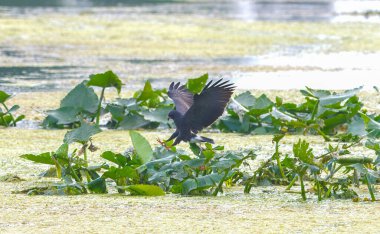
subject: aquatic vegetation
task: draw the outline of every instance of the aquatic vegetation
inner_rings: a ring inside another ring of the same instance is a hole
[[[96,125],[99,125],[99,121],[101,113],[102,102],[104,98],[104,93],[106,88],[109,87],[113,87],[117,89],[118,95],[121,91],[122,83],[118,76],[111,71],[107,71],[107,72],[100,74],[90,75],[90,79],[87,83],[87,86],[95,86],[103,88],[100,95],[98,107],[96,113]]]
[[[59,109],[48,112],[44,125],[48,127],[73,128],[65,134],[62,145],[54,152],[47,152],[40,154],[25,154],[20,157],[36,162],[53,166],[57,176],[60,180],[59,184],[28,190],[29,194],[64,194],[107,193],[115,189],[122,194],[158,196],[168,192],[186,195],[217,195],[223,193],[225,186],[244,185],[244,192],[249,193],[253,186],[273,184],[287,185],[286,192],[299,193],[304,201],[314,195],[319,201],[330,198],[347,199],[358,199],[354,188],[362,184],[367,186],[371,201],[375,201],[375,185],[379,183],[380,148],[378,140],[380,136],[380,117],[365,110],[357,95],[362,87],[337,93],[325,90],[315,90],[308,87],[300,92],[305,100],[299,104],[291,103],[284,103],[282,97],[277,97],[272,101],[264,94],[256,97],[249,92],[239,94],[228,104],[226,114],[211,127],[220,131],[273,135],[274,150],[272,155],[257,168],[253,169],[249,166],[256,157],[254,150],[238,151],[225,151],[223,146],[213,146],[208,143],[202,146],[191,143],[186,151],[173,146],[173,142],[159,142],[160,146],[153,149],[150,143],[140,133],[130,130],[130,136],[133,148],[121,153],[106,151],[99,156],[106,161],[96,165],[89,165],[88,153],[93,153],[97,150],[92,141],[93,136],[101,131],[100,127],[127,129],[171,127],[167,119],[168,112],[173,109],[173,103],[169,100],[165,89],[154,89],[148,80],[143,89],[135,92],[132,98],[113,101],[103,103],[105,88],[114,87],[119,94],[122,85],[120,80],[112,71],[104,73],[90,76],[90,80],[81,82],[63,98]],[[313,144],[302,139],[302,135],[311,134],[319,136],[329,143],[323,153],[313,151]],[[195,94],[201,91],[210,77],[206,74],[197,78],[189,79],[185,86]],[[301,139],[292,145],[292,153],[282,153],[284,135],[299,134]],[[350,148],[364,145],[375,152],[375,156],[357,156]],[[91,86],[103,88],[99,97]],[[297,184],[301,191],[294,190]],[[108,123],[100,126],[100,122]]]
[[[7,127],[11,126],[15,127],[17,123],[25,118],[25,115],[20,115],[16,117],[13,113],[19,109],[21,107],[18,105],[13,105],[13,106],[9,108],[6,104],[5,102],[10,98],[11,98],[11,95],[10,95],[5,92],[0,90],[0,103],[4,110],[0,107],[0,126],[4,126]]]
[[[281,97],[271,100],[264,94],[256,97],[248,91],[234,96],[233,101],[228,104],[226,114],[211,127],[224,132],[234,132],[260,134],[275,134],[283,132],[321,135],[327,141],[334,140],[330,137],[343,139],[346,134],[361,135],[365,133],[363,115],[365,111],[357,95],[361,87],[339,93],[323,90],[315,90],[308,87],[300,92],[304,98],[304,102],[297,104],[291,102],[285,103]],[[80,120],[94,121],[98,125],[101,116],[107,117],[101,122],[107,123],[102,126],[114,129],[164,128],[171,127],[172,123],[168,121],[167,115],[175,107],[168,96],[166,89],[154,89],[149,81],[145,83],[144,88],[134,93],[133,97],[125,99],[118,98],[102,105],[105,87],[115,87],[119,93],[121,89],[121,82],[112,71],[90,76],[90,81],[84,81],[69,92],[62,101],[59,109],[49,111],[43,123],[46,128],[74,128],[80,126]],[[189,79],[186,85],[189,90],[195,94],[202,90],[209,78],[207,73],[197,78]],[[89,85],[102,87],[100,98]]]

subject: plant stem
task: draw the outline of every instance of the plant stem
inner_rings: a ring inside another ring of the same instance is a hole
[[[98,106],[96,120],[96,125],[99,126],[100,116],[101,109],[101,105],[102,101],[103,101],[105,88],[103,88],[101,92],[101,93]]]
[[[330,197],[331,191],[333,187],[334,186],[330,185],[328,190],[325,194],[325,198],[326,198]]]
[[[88,166],[87,153],[87,144],[85,144],[84,146],[83,144],[84,149],[83,151],[85,164],[84,164],[87,170]],[[86,170],[85,174],[86,173],[87,182],[89,182],[87,183],[91,182],[91,179],[89,174]]]
[[[12,114],[10,113],[8,107],[4,104],[6,103],[2,103],[3,106],[7,112],[10,116],[12,120],[14,128],[15,126],[16,128],[16,123],[14,118]]]
[[[77,182],[81,182],[81,178],[80,180],[77,174],[77,172],[76,174],[74,170],[71,166],[71,160],[69,156],[69,162],[68,167],[71,172],[71,174],[74,178],[76,181]]]
[[[320,188],[321,190],[319,180],[318,181],[317,176],[315,173],[314,178],[317,184],[317,189],[318,197],[318,201],[321,201],[322,200],[321,193]]]
[[[356,169],[354,169],[353,177],[353,181],[355,185],[355,187],[359,187],[360,185],[360,179],[359,181],[360,175]]]
[[[335,170],[331,171],[331,172],[328,176],[327,174],[326,178],[323,180],[326,181],[331,178],[332,178],[333,175],[339,170],[343,167],[343,165],[339,165]]]
[[[283,170],[280,159],[279,147],[279,143],[277,141],[275,144],[275,152],[274,157],[276,158],[277,164],[278,167],[281,175],[283,179],[286,179],[286,177]]]
[[[371,197],[371,201],[376,201],[376,199],[374,195],[373,186],[369,180],[369,177],[367,173],[366,176],[367,186]]]
[[[78,176],[72,167],[70,165],[70,168],[72,175],[77,182],[81,182],[80,178]]]
[[[298,175],[295,175],[291,182],[290,183],[287,187],[286,190],[290,190],[291,188],[297,180],[298,179]]]
[[[314,108],[312,113],[311,120],[314,120],[317,110],[318,110],[319,100],[317,100],[317,102]]]
[[[303,176],[299,176],[300,180],[301,190],[301,195],[303,200],[306,201],[305,186],[304,188]]]
[[[330,138],[318,128],[314,128],[318,133],[319,134],[323,137],[325,141],[331,141],[331,138]]]
[[[217,187],[214,191],[212,195],[215,196],[217,196],[218,193],[221,189],[224,181],[228,174],[228,169],[227,171],[226,169],[225,174],[219,183]]]

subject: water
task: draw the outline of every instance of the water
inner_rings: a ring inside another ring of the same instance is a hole
[[[316,88],[346,89],[363,85],[367,88],[380,85],[377,76],[379,69],[376,64],[380,57],[378,51],[367,53],[356,52],[340,53],[324,53],[323,44],[309,45],[300,45],[292,47],[280,46],[268,53],[246,56],[180,57],[154,56],[136,57],[117,55],[98,55],[94,56],[80,55],[82,48],[74,44],[36,45],[14,46],[11,40],[0,41],[0,89],[12,92],[23,92],[60,89],[68,89],[81,80],[87,78],[90,74],[112,69],[122,78],[128,81],[128,89],[139,88],[146,79],[152,80],[157,86],[164,87],[170,80],[181,80],[208,72],[213,76],[226,76],[237,82],[238,87],[244,89],[289,89],[302,88],[306,85]],[[66,17],[90,14],[104,20],[134,20],[144,18],[157,22],[164,18],[173,21],[182,17],[194,17],[194,19],[204,19],[205,28],[215,26],[207,23],[207,19],[246,22],[262,21],[269,22],[308,22],[313,23],[360,22],[379,23],[380,1],[329,1],[325,0],[307,1],[252,1],[248,0],[234,1],[165,1],[81,0],[43,0],[39,1],[23,0],[0,0],[0,18],[24,19],[59,14]],[[266,66],[274,69],[267,71],[249,71],[254,67]],[[62,52],[78,50],[78,56],[72,53],[68,55]],[[16,39],[28,42],[29,39],[27,33],[24,38]],[[288,33],[284,27],[283,33]],[[216,67],[210,71],[210,66]],[[81,22],[77,22],[80,29]]]

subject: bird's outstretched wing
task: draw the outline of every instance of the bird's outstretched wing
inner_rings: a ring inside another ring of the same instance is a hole
[[[179,82],[175,84],[172,82],[169,87],[168,94],[169,97],[174,101],[176,110],[182,114],[183,116],[193,104],[193,94],[189,91],[186,89],[185,85],[180,86]]]
[[[194,100],[193,104],[184,116],[184,123],[195,133],[212,124],[218,117],[222,115],[225,108],[235,88],[232,83],[229,83],[229,81],[224,81],[221,79],[213,83],[212,80],[208,83],[199,95],[194,95]]]

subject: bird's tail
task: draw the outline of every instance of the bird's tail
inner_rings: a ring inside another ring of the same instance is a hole
[[[207,142],[213,144],[214,144],[214,140],[213,139],[201,136],[195,135],[192,139],[193,142]]]

